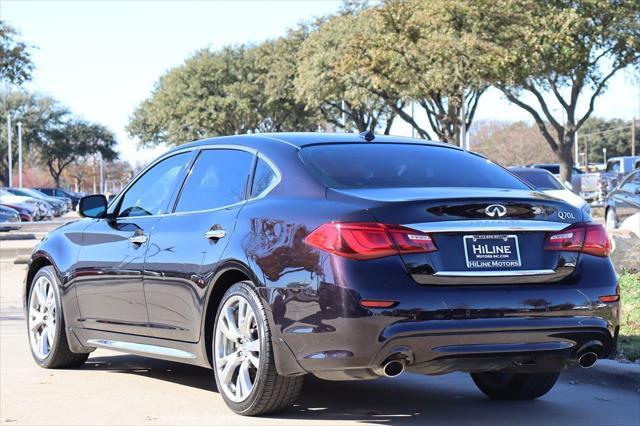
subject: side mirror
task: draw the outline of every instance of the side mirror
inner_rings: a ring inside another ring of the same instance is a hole
[[[571,182],[567,181],[566,182],[565,180],[564,185],[568,190],[573,191],[573,186]]]
[[[636,187],[635,192],[634,190],[634,194],[638,195],[639,193],[640,195],[640,187]]]
[[[89,195],[81,198],[79,204],[79,212],[82,217],[95,218],[101,218],[105,217],[107,209],[107,201],[105,195]]]

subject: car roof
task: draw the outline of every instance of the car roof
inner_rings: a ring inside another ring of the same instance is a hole
[[[399,136],[381,135],[375,135],[375,139],[369,142],[364,139],[360,134],[350,133],[301,132],[282,132],[280,133],[261,133],[226,136],[204,139],[192,142],[176,147],[176,149],[182,149],[197,146],[221,144],[233,144],[251,146],[258,143],[267,141],[278,142],[292,146],[296,148],[300,148],[311,145],[324,144],[357,143],[367,144],[384,143],[415,144],[440,146],[462,150],[454,145],[441,142]]]

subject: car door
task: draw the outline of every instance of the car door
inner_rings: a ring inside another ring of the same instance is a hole
[[[177,184],[184,177],[193,152],[183,152],[162,159],[147,170],[130,185],[120,198],[110,205],[107,218],[94,220],[85,230],[77,264],[76,292],[82,323],[85,328],[142,335],[150,335],[143,284],[144,260],[153,228],[162,214],[166,213],[175,195]]]
[[[236,218],[246,199],[247,186],[255,158],[255,152],[238,149],[212,149],[201,149],[181,189],[172,214],[161,217],[152,232],[151,241],[146,257],[144,286],[149,320],[155,337],[194,342],[199,339],[204,307],[206,289],[218,266],[219,260],[233,233]]]

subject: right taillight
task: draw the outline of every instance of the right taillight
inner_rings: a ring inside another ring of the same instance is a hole
[[[316,248],[344,257],[360,260],[372,259],[399,254],[431,252],[437,249],[430,235],[398,225],[392,225],[377,223],[363,222],[331,222],[320,226],[305,238],[305,243]]]
[[[592,255],[604,257],[609,255],[611,247],[605,228],[600,224],[590,223],[584,224],[576,224],[556,233],[547,236],[544,247],[547,250],[571,251],[587,253]]]

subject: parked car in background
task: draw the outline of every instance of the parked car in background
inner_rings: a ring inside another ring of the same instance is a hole
[[[35,198],[15,195],[9,192],[4,189],[0,188],[0,204],[14,208],[15,207],[21,207],[29,211],[29,214],[34,221],[41,220],[53,215],[51,208],[44,202]]]
[[[97,347],[192,364],[212,369],[219,393],[233,412],[255,416],[285,410],[295,403],[307,373],[326,380],[359,380],[398,376],[404,371],[428,375],[465,371],[481,391],[498,400],[531,400],[551,391],[562,370],[579,365],[586,368],[615,352],[620,316],[619,289],[605,229],[573,205],[537,191],[510,172],[483,157],[448,144],[388,136],[306,133],[273,133],[214,138],[186,144],[164,154],[136,176],[109,205],[103,194],[82,198],[79,211],[86,218],[51,231],[33,251],[22,290],[28,342],[34,361],[43,368],[79,368]]]
[[[39,187],[34,189],[36,189],[42,192],[47,195],[67,198],[71,200],[72,210],[76,210],[81,197],[75,193],[59,188],[55,188]]]
[[[24,188],[18,188],[13,187],[9,188],[3,188],[15,195],[31,197],[41,200],[48,204],[53,210],[53,215],[57,217],[60,216],[68,211],[66,202],[58,198],[49,196],[39,191],[34,189]]]
[[[581,197],[568,189],[551,173],[547,169],[527,167],[512,167],[508,169],[533,186],[537,190],[556,198],[563,200],[578,208],[587,216],[591,217],[591,208],[587,202]]]
[[[21,221],[19,212],[13,208],[2,206],[0,204],[0,231],[5,231],[19,229]]]
[[[632,172],[619,184],[611,191],[607,194],[605,202],[605,220],[607,228],[611,229],[615,229],[627,218],[635,214],[640,214],[640,169]]]
[[[581,177],[583,173],[579,168],[573,167],[571,177],[571,182],[562,182],[565,187],[579,195],[581,189]],[[559,179],[560,177],[560,167],[559,163],[535,163],[525,166],[527,167],[544,169],[548,171],[552,174]]]
[[[640,156],[627,156],[623,157],[615,157],[611,158],[607,161],[605,170],[582,174],[581,196],[593,205],[603,205],[606,197],[609,191],[613,190],[624,177],[632,171],[636,169],[640,163]]]

